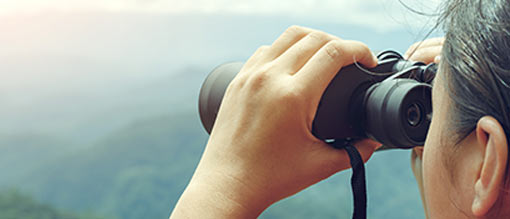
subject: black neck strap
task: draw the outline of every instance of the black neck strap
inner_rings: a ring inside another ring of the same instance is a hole
[[[366,185],[364,163],[360,154],[358,150],[353,146],[351,142],[342,142],[340,143],[334,143],[334,147],[345,149],[349,156],[352,169],[351,184],[352,189],[353,193],[354,206],[353,219],[366,219],[367,202]]]

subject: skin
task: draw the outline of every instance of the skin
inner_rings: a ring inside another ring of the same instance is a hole
[[[200,162],[189,184],[177,204],[171,218],[255,218],[272,204],[328,177],[339,171],[350,167],[348,155],[344,150],[337,150],[314,137],[311,132],[312,122],[321,96],[329,83],[340,69],[356,61],[368,67],[374,67],[378,64],[376,58],[366,45],[356,41],[344,40],[323,32],[293,25],[285,31],[272,45],[260,47],[245,64],[240,72],[228,87],[207,145]],[[380,144],[367,140],[355,144],[366,162]]]
[[[505,179],[507,161],[508,147],[505,133],[499,122],[491,116],[483,116],[478,122],[475,130],[459,143],[453,142],[450,137],[454,134],[449,123],[450,111],[452,103],[445,86],[447,82],[443,72],[439,71],[436,76],[433,87],[432,96],[434,114],[425,145],[424,147],[416,147],[412,152],[411,166],[416,177],[422,198],[427,218],[500,218],[505,214],[507,218],[509,214],[507,209],[499,207],[496,203],[502,203],[504,207],[508,202],[508,194],[503,191]],[[419,61],[428,62],[433,60],[437,62],[444,39],[434,39],[423,42],[416,50],[416,43],[409,50],[423,51],[415,54],[409,58]]]
[[[334,149],[313,136],[311,131],[312,123],[321,95],[331,80],[340,69],[356,61],[368,67],[375,67],[377,60],[367,46],[357,41],[344,40],[323,32],[303,27],[294,26],[287,29],[272,45],[260,47],[250,58],[228,88],[219,111],[216,122],[200,162],[189,184],[180,198],[170,218],[256,218],[273,203],[292,195],[342,170],[350,168],[348,154],[343,150]],[[507,160],[506,138],[500,125],[491,117],[481,119],[474,134],[466,140],[467,147],[461,155],[456,155],[454,169],[462,186],[445,183],[450,170],[445,167],[442,158],[452,154],[441,142],[448,102],[441,87],[434,85],[433,94],[434,115],[425,148],[414,149],[412,163],[422,193],[427,215],[433,218],[459,218],[465,216],[458,211],[465,210],[472,215],[487,216],[499,195]],[[426,62],[439,61],[442,39],[436,39],[411,46],[408,58]],[[380,145],[369,139],[355,143],[365,162]],[[451,194],[454,204],[443,194]],[[435,83],[442,84],[440,76]]]
[[[435,38],[426,40],[422,42],[418,42],[411,45],[404,55],[404,58],[415,61],[420,61],[428,64],[432,62],[439,64],[440,60],[440,55],[444,41],[444,38]],[[416,147],[412,150],[411,157],[411,167],[417,182],[422,200],[423,206],[425,210],[426,217],[428,218],[427,207],[424,198],[422,166],[422,160],[424,147]],[[436,108],[434,108],[434,115],[437,115]],[[427,141],[431,141],[428,138]]]

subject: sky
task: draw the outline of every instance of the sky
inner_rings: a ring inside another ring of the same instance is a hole
[[[315,20],[313,22],[335,21],[342,23],[357,24],[381,30],[398,28],[405,24],[411,26],[423,26],[424,19],[416,19],[417,15],[405,8],[404,4],[416,10],[428,13],[433,13],[442,0],[430,0],[425,2],[416,0],[315,0],[212,0],[43,0],[0,0],[0,15],[10,15],[31,14],[49,11],[69,12],[84,11],[101,11],[124,12],[178,14],[194,13],[207,14],[232,14],[255,15],[274,15],[288,17],[304,17]]]
[[[424,29],[424,19],[411,12],[396,0],[195,0],[10,0],[0,0],[0,97],[0,133],[13,130],[13,124],[25,124],[21,119],[28,121],[45,120],[30,123],[30,127],[45,127],[47,123],[56,124],[56,120],[61,121],[63,129],[69,129],[69,120],[86,120],[84,116],[76,116],[81,109],[99,114],[108,110],[113,111],[122,104],[138,103],[135,108],[150,106],[149,98],[172,97],[164,94],[173,92],[167,90],[150,93],[149,84],[156,81],[167,81],[166,77],[185,71],[190,67],[205,73],[219,63],[247,58],[258,46],[270,43],[291,24],[307,24],[339,36],[360,40],[361,36],[379,49],[404,47],[413,43],[409,38],[421,40],[420,31],[413,31],[409,29]],[[440,0],[430,0],[425,6],[417,0],[401,0],[406,4],[419,11],[433,11]],[[140,94],[139,90],[146,90],[149,94]],[[195,99],[190,99],[190,103],[195,104]],[[132,101],[136,95],[139,101]]]

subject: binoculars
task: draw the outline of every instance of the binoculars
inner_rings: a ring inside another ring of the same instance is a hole
[[[382,149],[400,148],[407,149],[424,144],[432,116],[431,93],[431,83],[435,76],[438,67],[434,63],[427,65],[423,63],[405,60],[399,53],[391,50],[386,50],[377,55],[379,65],[370,69],[366,69],[356,63],[342,68],[332,80],[322,95],[312,126],[312,132],[314,136],[328,143],[337,145],[347,142],[370,138],[383,144]],[[207,132],[211,132],[216,117],[224,94],[229,84],[242,67],[244,63],[236,62],[221,65],[214,69],[208,76],[201,87],[199,99],[199,112],[202,123]]]

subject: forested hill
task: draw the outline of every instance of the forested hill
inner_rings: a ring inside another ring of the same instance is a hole
[[[81,213],[79,214],[61,210],[49,205],[41,203],[35,200],[31,197],[16,190],[11,189],[0,191],[0,218],[7,219],[106,219],[106,217],[102,217],[88,213]]]
[[[64,208],[79,211],[92,211],[125,219],[148,218],[163,218],[167,217],[191,176],[205,145],[207,138],[194,112],[161,116],[135,122],[109,135],[92,147],[39,166],[15,183],[42,201]],[[367,174],[369,194],[369,214],[396,216],[391,218],[414,218],[422,212],[420,204],[415,195],[417,191],[412,178],[409,177],[407,160],[394,159],[394,156],[408,156],[407,151],[377,152],[367,166]],[[262,218],[306,218],[315,217],[328,218],[349,217],[352,209],[349,181],[350,173],[344,172],[304,191],[295,197],[285,200],[266,211]],[[398,213],[391,209],[399,209]],[[400,208],[405,204],[407,208]]]
[[[74,209],[82,211],[95,210],[110,215],[115,215],[121,218],[163,218],[168,216],[171,208],[187,183],[200,156],[206,141],[206,137],[200,126],[194,112],[190,113],[156,117],[141,121],[137,121],[126,127],[113,133],[99,142],[94,146],[58,159],[34,169],[16,183],[22,185],[24,189],[42,200],[66,209]]]

